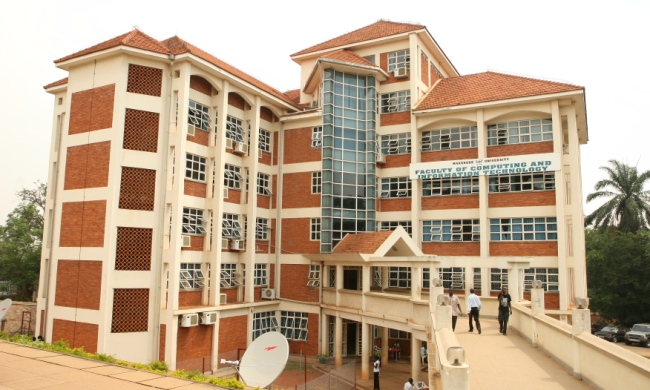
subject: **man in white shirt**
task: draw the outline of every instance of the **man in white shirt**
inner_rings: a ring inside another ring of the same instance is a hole
[[[482,306],[480,299],[475,293],[474,289],[470,289],[470,294],[467,300],[467,310],[469,318],[469,331],[473,333],[473,318],[476,323],[476,327],[480,335],[481,333],[481,329],[479,319],[479,313]]]
[[[462,312],[460,304],[458,297],[454,294],[453,290],[450,290],[449,293],[450,301],[452,309],[452,331],[455,331],[456,321],[457,323],[457,318],[459,314],[462,315]]]
[[[414,389],[413,384],[413,379],[411,378],[409,378],[407,382],[404,385],[404,390],[412,390]]]

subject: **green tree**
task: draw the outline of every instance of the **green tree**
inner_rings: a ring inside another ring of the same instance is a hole
[[[650,309],[650,266],[650,235],[646,233],[637,234],[626,232],[615,231],[605,235],[592,230],[586,230],[586,237],[587,275],[591,310],[598,313],[607,320],[630,326],[635,323],[647,322]]]
[[[610,166],[599,168],[605,171],[608,177],[597,182],[594,188],[596,192],[589,194],[586,200],[588,204],[591,200],[604,199],[609,199],[585,218],[585,225],[594,227],[602,232],[611,227],[615,227],[619,230],[625,232],[636,232],[640,230],[647,230],[650,219],[650,192],[644,190],[646,184],[650,179],[650,170],[639,174],[636,167],[629,166],[616,160],[609,160]]]

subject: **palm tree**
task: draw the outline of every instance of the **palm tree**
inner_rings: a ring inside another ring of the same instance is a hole
[[[607,173],[608,178],[598,181],[594,188],[596,192],[589,194],[586,199],[587,203],[595,199],[610,198],[606,202],[585,218],[585,226],[592,225],[601,231],[614,227],[621,231],[632,232],[634,233],[641,229],[647,230],[650,222],[650,191],[644,191],[645,184],[650,180],[650,170],[639,174],[636,167],[629,166],[616,160],[608,160],[611,166],[599,167]]]

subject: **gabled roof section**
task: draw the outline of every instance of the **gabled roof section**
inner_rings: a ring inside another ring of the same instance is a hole
[[[56,81],[44,86],[43,88],[46,90],[51,88],[67,84],[68,83],[68,79],[67,77],[60,80]]]
[[[320,57],[319,60],[323,59],[346,63],[351,64],[364,66],[376,68],[380,68],[378,66],[364,58],[349,50],[345,49],[341,49],[333,52],[328,53]]]
[[[284,94],[285,95],[290,99],[291,99],[296,106],[300,105],[300,89],[295,89],[293,90],[285,91]]]
[[[584,87],[562,83],[492,72],[485,72],[470,75],[445,78],[436,83],[422,99],[414,109],[416,111],[444,108],[504,100],[575,91],[584,91]]]
[[[319,57],[310,74],[304,86],[303,91],[310,94],[320,81],[320,71],[322,71],[321,64],[324,63],[329,63],[339,70],[344,72],[351,68],[357,70],[360,68],[366,69],[369,73],[373,73],[379,81],[383,81],[388,78],[388,74],[378,66],[353,52],[346,49],[341,49],[325,54]]]
[[[291,57],[298,56],[323,50],[341,47],[375,39],[382,38],[424,29],[424,25],[391,22],[385,20],[381,20],[370,25],[340,36],[300,51],[291,55]]]
[[[336,246],[332,251],[332,254],[348,254],[352,253],[369,254],[374,254],[389,236],[391,235],[392,231],[384,231],[380,232],[374,232],[351,234],[347,234]]]
[[[63,62],[86,55],[112,48],[120,46],[125,46],[150,51],[163,54],[169,54],[170,50],[160,42],[153,38],[145,34],[139,30],[135,29],[135,30],[98,44],[54,61],[55,64]]]

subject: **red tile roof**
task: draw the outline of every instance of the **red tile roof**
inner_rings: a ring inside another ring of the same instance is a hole
[[[89,54],[116,47],[121,46],[126,46],[168,55],[169,49],[160,42],[153,38],[136,29],[135,30],[98,44],[67,56],[54,61],[56,63],[62,62]]]
[[[393,232],[391,231],[382,231],[380,232],[374,232],[351,234],[346,235],[332,250],[332,254],[350,254],[354,253],[367,254],[374,254],[377,250]]]
[[[300,89],[296,89],[292,90],[286,91],[285,90],[284,95],[291,99],[294,103],[295,105],[299,105],[300,103]]]
[[[350,45],[365,41],[391,36],[418,30],[424,29],[424,25],[391,22],[389,21],[381,20],[370,25],[340,36],[300,51],[291,55],[291,57],[334,48],[342,46]]]
[[[583,87],[562,83],[492,72],[485,72],[476,74],[446,78],[441,80],[431,88],[427,94],[414,109],[415,111],[458,106],[518,98],[565,92],[583,90]]]
[[[380,68],[373,63],[349,50],[345,49],[341,49],[336,51],[328,53],[324,55],[319,57],[319,59],[327,59],[347,63],[358,65],[374,67],[375,68]]]
[[[68,79],[67,77],[60,80],[56,81],[44,86],[43,88],[47,90],[47,89],[58,86],[67,84],[68,83]]]

